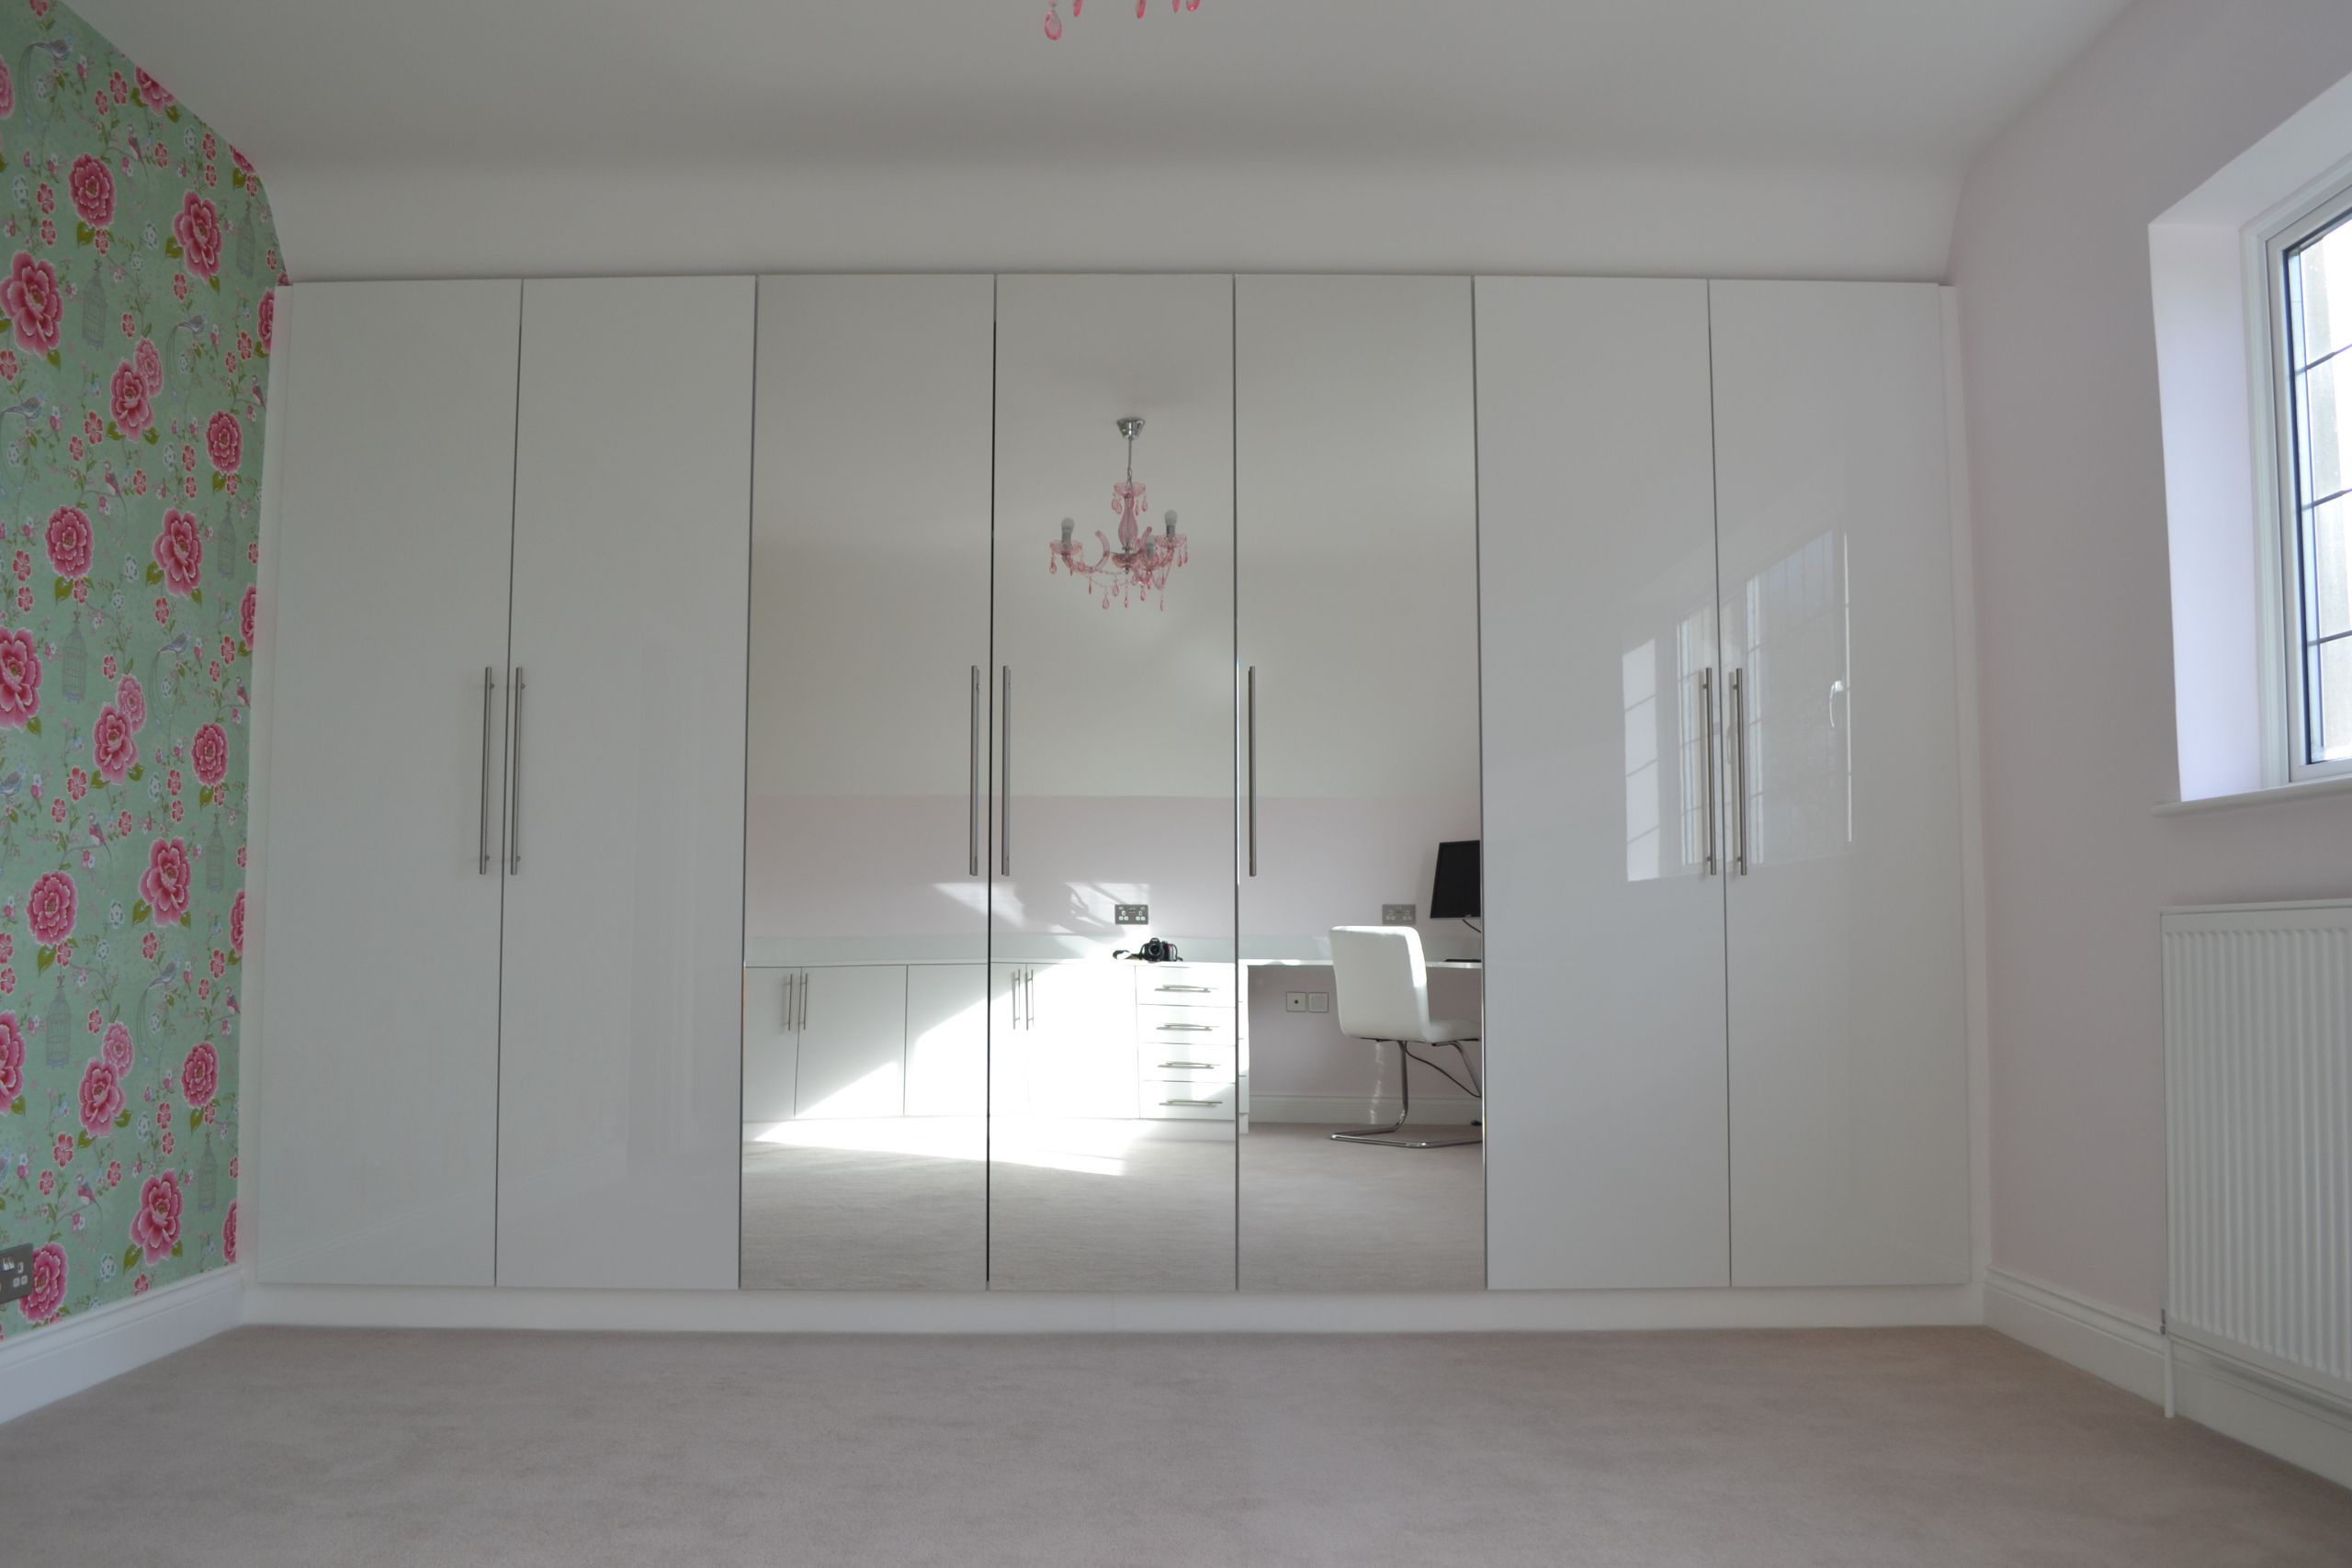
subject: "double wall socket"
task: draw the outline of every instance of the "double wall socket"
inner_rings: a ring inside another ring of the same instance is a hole
[[[1381,924],[1390,926],[1412,926],[1416,924],[1417,906],[1410,904],[1383,904]]]
[[[1292,991],[1285,993],[1285,1012],[1328,1013],[1330,1010],[1330,993]]]
[[[1116,925],[1126,926],[1144,925],[1148,923],[1148,908],[1147,904],[1115,904],[1114,908],[1114,918]]]
[[[32,1244],[28,1243],[0,1249],[0,1303],[14,1302],[28,1296],[32,1289],[31,1267],[35,1249]]]

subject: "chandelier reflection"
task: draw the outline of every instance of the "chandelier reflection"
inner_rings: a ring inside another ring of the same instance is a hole
[[[1057,11],[1057,0],[1049,0],[1045,27],[1046,37],[1050,40],[1057,40],[1062,37],[1063,26]],[[1171,12],[1197,11],[1202,0],[1171,0]],[[1071,14],[1074,20],[1082,16],[1085,0],[1071,0]],[[1136,0],[1136,16],[1140,20],[1146,14],[1148,0]]]
[[[1113,487],[1113,508],[1118,519],[1116,545],[1101,529],[1094,532],[1102,552],[1090,563],[1081,544],[1074,540],[1075,520],[1063,519],[1058,541],[1048,541],[1049,574],[1065,570],[1101,593],[1101,607],[1108,609],[1114,592],[1124,608],[1136,596],[1158,595],[1163,611],[1168,575],[1188,560],[1188,540],[1178,529],[1177,513],[1167,511],[1161,532],[1154,532],[1146,517],[1146,487],[1135,480],[1133,446],[1145,423],[1141,418],[1127,416],[1115,423],[1127,446],[1126,477]]]

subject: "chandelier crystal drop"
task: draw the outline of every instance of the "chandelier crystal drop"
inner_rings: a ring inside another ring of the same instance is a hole
[[[1113,486],[1113,508],[1118,519],[1116,545],[1100,529],[1094,532],[1102,552],[1091,563],[1086,559],[1082,545],[1075,540],[1075,519],[1063,518],[1058,539],[1047,542],[1049,575],[1065,570],[1101,593],[1100,606],[1108,610],[1114,590],[1123,608],[1132,604],[1133,595],[1158,596],[1164,611],[1166,583],[1171,571],[1188,562],[1188,537],[1178,532],[1178,515],[1172,509],[1165,513],[1162,531],[1154,532],[1145,516],[1148,491],[1134,477],[1134,446],[1145,424],[1142,419],[1127,415],[1115,423],[1127,446],[1126,478]]]
[[[1048,8],[1044,26],[1045,34],[1048,40],[1058,40],[1063,36],[1064,25],[1058,14],[1058,0],[1048,0]],[[1170,0],[1170,12],[1178,14],[1198,10],[1202,0]],[[1082,17],[1085,0],[1070,0],[1072,21]],[[1148,0],[1136,0],[1135,14],[1138,19],[1145,17],[1148,6]]]

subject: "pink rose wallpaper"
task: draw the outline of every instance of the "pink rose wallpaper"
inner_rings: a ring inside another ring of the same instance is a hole
[[[34,1246],[33,1294],[0,1311],[0,1341],[232,1262],[239,1116],[250,668],[256,628],[257,485],[280,259],[266,197],[253,170],[220,135],[62,5],[0,2],[0,1246]]]

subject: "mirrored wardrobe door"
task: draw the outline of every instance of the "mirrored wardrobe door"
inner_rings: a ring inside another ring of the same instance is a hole
[[[989,277],[772,276],[760,286],[748,769],[741,1284],[749,1288],[978,1290],[985,1288],[988,953],[984,857],[992,294]]]
[[[1244,1290],[1479,1290],[1485,1281],[1477,847],[1480,834],[1477,506],[1470,281],[1464,277],[1240,277],[1236,295],[1238,631],[1246,713],[1239,976],[1251,1111],[1239,1140],[1239,1283]],[[1389,930],[1334,954],[1334,927],[1380,927],[1394,905],[1413,908]]]
[[[1234,1141],[1240,1108],[1234,985],[1235,706],[1233,619],[1231,280],[1221,276],[1027,276],[999,280],[993,782],[989,1282],[994,1290],[1229,1290],[1234,1284]]]

